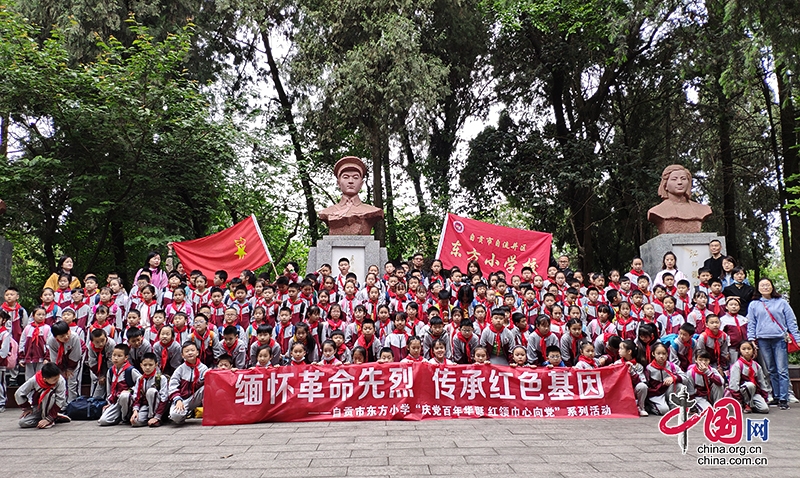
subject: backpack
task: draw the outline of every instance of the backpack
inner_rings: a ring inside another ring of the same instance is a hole
[[[12,370],[16,369],[18,360],[19,350],[19,344],[13,337],[9,331],[5,331],[8,335],[9,345],[9,352],[6,358],[7,363],[6,367],[8,370]],[[0,343],[1,345],[4,339],[0,337]]]
[[[73,420],[96,420],[100,418],[103,412],[103,408],[107,404],[106,400],[92,397],[80,396],[68,404],[64,412],[64,414],[71,418]]]

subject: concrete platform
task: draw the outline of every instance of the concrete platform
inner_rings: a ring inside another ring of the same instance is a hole
[[[690,430],[688,455],[681,455],[676,438],[660,434],[657,416],[640,419],[540,420],[497,419],[447,420],[420,422],[276,423],[223,427],[202,427],[199,420],[191,420],[183,427],[168,425],[155,429],[134,429],[128,426],[101,428],[91,421],[57,425],[51,430],[21,429],[17,428],[18,409],[0,414],[0,440],[3,444],[2,475],[22,478],[69,477],[159,478],[164,477],[336,477],[351,476],[388,477],[433,476],[484,477],[488,476],[607,477],[630,476],[643,477],[726,476],[743,471],[749,477],[796,477],[800,450],[797,446],[800,406],[787,412],[771,408],[768,443],[741,441],[742,445],[762,446],[762,452],[745,456],[768,458],[767,466],[698,466],[698,447],[706,443],[701,425]]]

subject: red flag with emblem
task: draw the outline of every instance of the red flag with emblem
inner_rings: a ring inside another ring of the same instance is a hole
[[[251,216],[231,227],[209,236],[187,241],[173,243],[173,247],[187,272],[194,270],[201,270],[206,277],[212,278],[217,270],[226,270],[230,276],[237,276],[245,269],[254,270],[271,261],[271,257],[255,216]]]
[[[437,257],[446,269],[457,266],[464,272],[469,261],[476,260],[480,265],[483,272],[503,270],[509,275],[520,274],[523,267],[527,266],[532,268],[535,274],[545,276],[549,263],[551,252],[552,234],[495,225],[463,217],[448,213],[445,219],[438,249]]]

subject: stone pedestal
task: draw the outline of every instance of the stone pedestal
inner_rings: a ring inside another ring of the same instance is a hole
[[[715,233],[687,233],[683,234],[660,234],[647,242],[640,247],[640,254],[643,261],[644,269],[653,279],[662,268],[662,261],[665,253],[671,251],[675,254],[677,261],[677,269],[689,277],[693,287],[699,284],[697,270],[702,267],[705,260],[711,256],[710,250],[708,246],[709,242],[715,239],[720,241],[722,246],[722,256],[726,255],[726,241],[724,236],[720,236]]]
[[[377,265],[379,271],[383,270],[383,266],[388,260],[388,253],[373,236],[357,235],[325,235],[322,240],[318,241],[316,247],[310,248],[308,256],[307,273],[315,272],[324,264],[331,264],[333,276],[338,275],[338,262],[343,256],[350,260],[350,271],[356,274],[359,282],[363,282],[367,269],[371,265]]]
[[[13,245],[7,241],[0,235],[0,301],[5,291],[10,285],[12,260]]]

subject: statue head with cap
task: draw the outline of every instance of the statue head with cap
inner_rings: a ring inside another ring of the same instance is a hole
[[[366,167],[359,157],[347,156],[338,160],[334,167],[334,173],[337,179],[338,185],[344,197],[350,197],[358,195],[363,185],[364,179],[366,172]]]

